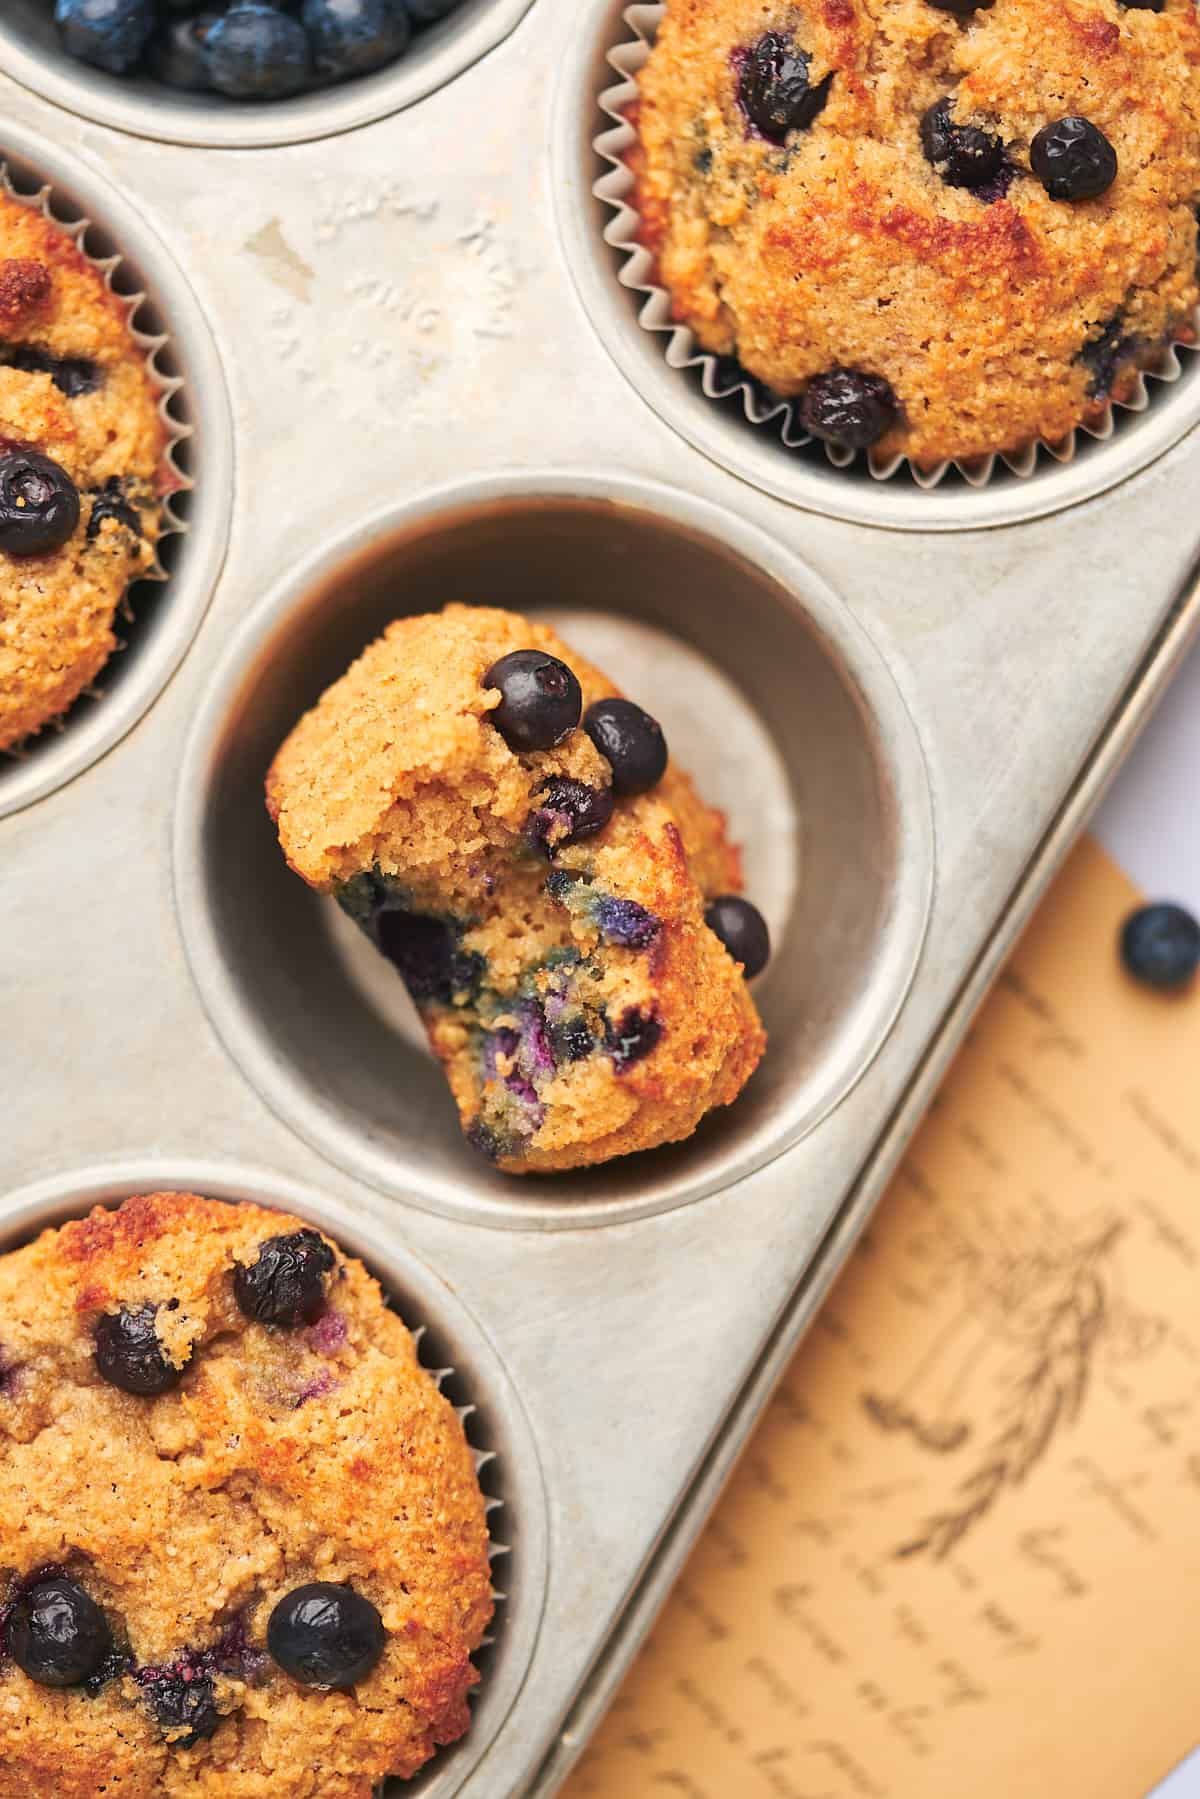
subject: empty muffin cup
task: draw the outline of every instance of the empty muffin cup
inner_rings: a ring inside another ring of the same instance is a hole
[[[194,974],[218,1031],[256,1089],[307,1140],[378,1188],[436,1210],[495,1225],[569,1227],[653,1212],[728,1185],[781,1153],[820,1121],[861,1075],[886,1037],[915,970],[931,898],[932,828],[925,766],[910,718],[880,658],[840,601],[811,570],[727,513],[683,494],[619,476],[544,474],[482,479],[377,513],[299,566],[249,619],[209,685],[187,746],[176,813],[175,872],[179,913]],[[584,1171],[516,1180],[498,1173],[468,1145],[399,976],[339,911],[288,870],[263,803],[263,780],[279,746],[302,714],[396,615],[429,612],[460,597],[544,617],[663,724],[672,753],[729,820],[731,838],[744,849],[747,892],[771,924],[775,957],[753,990],[771,1038],[764,1062],[736,1103],[709,1115],[691,1140]]]
[[[843,517],[903,528],[942,529],[1002,523],[1054,511],[1112,486],[1168,449],[1200,416],[1200,382],[1195,377],[1191,344],[1166,344],[1151,365],[1135,373],[1120,400],[1111,399],[1088,421],[1056,442],[1031,442],[1018,451],[920,467],[901,455],[843,449],[813,440],[799,422],[799,401],[774,394],[732,360],[699,349],[693,331],[673,318],[671,295],[657,281],[655,258],[644,239],[629,156],[637,135],[630,116],[639,98],[638,79],[666,10],[662,4],[622,5],[614,0],[602,12],[599,39],[579,43],[561,95],[558,141],[568,180],[560,187],[560,220],[583,297],[606,342],[636,386],[670,422],[714,458],[784,500]],[[581,135],[580,108],[593,121]]]
[[[189,1192],[220,1200],[251,1203],[291,1213],[310,1223],[367,1266],[416,1339],[419,1360],[461,1416],[487,1504],[496,1613],[484,1643],[472,1658],[482,1678],[471,1694],[471,1727],[458,1742],[439,1751],[414,1778],[384,1783],[388,1798],[442,1799],[459,1790],[489,1748],[524,1683],[540,1626],[548,1568],[548,1537],[545,1498],[536,1447],[525,1411],[496,1349],[448,1284],[362,1213],[282,1178],[249,1167],[159,1159],[119,1163],[52,1176],[0,1199],[0,1254],[18,1248],[45,1230],[84,1216],[97,1206],[115,1207],[134,1194]]]
[[[224,558],[232,496],[232,433],[224,380],[215,346],[192,292],[165,249],[135,212],[93,172],[9,124],[0,141],[0,173],[7,196],[45,216],[98,271],[127,316],[130,338],[144,353],[163,426],[161,534],[154,564],[126,595],[115,621],[119,644],[94,684],[58,719],[0,756],[0,818],[46,795],[99,759],[137,723],[176,670],[203,618]]]

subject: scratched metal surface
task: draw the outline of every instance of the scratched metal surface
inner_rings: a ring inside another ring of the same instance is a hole
[[[537,0],[503,44],[418,105],[334,138],[242,152],[146,141],[77,116],[0,76],[4,147],[105,213],[177,334],[180,364],[193,381],[196,543],[174,571],[181,616],[212,586],[209,611],[174,676],[124,736],[76,777],[0,818],[0,976],[7,1027],[0,1042],[0,1225],[12,1239],[39,1217],[147,1182],[202,1180],[217,1191],[304,1191],[348,1219],[379,1262],[416,1256],[437,1272],[418,1286],[437,1334],[474,1374],[473,1398],[518,1462],[503,1491],[541,1620],[501,1621],[470,1749],[453,1751],[412,1790],[487,1799],[553,1791],[637,1638],[621,1617],[697,1529],[719,1468],[768,1392],[772,1347],[789,1344],[830,1271],[820,1246],[872,1185],[872,1159],[961,992],[1030,900],[1060,819],[1080,825],[1080,773],[1110,766],[1167,670],[1152,649],[1194,609],[1177,605],[1200,533],[1191,522],[1200,451],[1187,434],[1138,473],[1128,434],[1096,468],[1097,497],[1051,516],[989,529],[923,529],[918,494],[903,532],[849,524],[734,480],[713,443],[703,456],[640,396],[625,293],[607,288],[588,195],[594,83],[620,7]],[[627,667],[685,671],[697,647],[732,682],[728,733],[664,688],[701,778],[735,802],[744,834],[792,831],[786,855],[758,846],[766,896],[789,928],[762,995],[778,1047],[759,1092],[692,1150],[579,1182],[507,1187],[469,1161],[400,1015],[358,1025],[347,998],[363,977],[332,939],[318,969],[319,920],[270,870],[253,774],[267,730],[358,628],[446,583],[478,583],[492,573],[498,590],[589,617]],[[1189,379],[1155,409],[1156,449],[1189,427],[1197,398]],[[0,793],[51,785],[60,742],[0,776]],[[384,1040],[397,1060],[391,1095],[365,1053]],[[143,641],[136,634],[111,691],[137,681]],[[751,616],[782,653],[755,663]],[[345,618],[335,619],[341,561],[355,578]]]

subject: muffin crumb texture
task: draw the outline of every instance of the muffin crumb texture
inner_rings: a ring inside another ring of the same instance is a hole
[[[801,396],[800,423],[845,450],[871,446],[882,461],[901,453],[923,468],[1061,441],[1132,392],[1138,375],[1173,342],[1192,343],[1197,299],[1197,202],[1200,197],[1200,24],[1191,0],[1125,7],[1112,0],[994,0],[994,4],[923,0],[671,0],[639,82],[631,162],[642,235],[680,324],[778,396]],[[889,384],[887,408],[861,380],[848,416],[816,385],[849,377]]]
[[[492,1613],[485,1507],[459,1417],[418,1363],[412,1337],[364,1268],[288,1215],[189,1195],[153,1194],[67,1224],[0,1258],[0,1799],[88,1799],[210,1794],[225,1799],[368,1799],[384,1775],[410,1776],[469,1727],[467,1695],[477,1676],[470,1660]],[[294,1616],[312,1582],[334,1590],[350,1623],[369,1623],[353,1686],[323,1691],[279,1665],[267,1642],[291,1662],[306,1648]],[[30,1676],[30,1607],[48,1597],[76,1606],[75,1684],[54,1687]],[[96,1666],[95,1631],[112,1635]],[[82,1684],[78,1656],[91,1650]]]
[[[14,748],[64,713],[96,679],[118,644],[113,624],[129,585],[153,567],[164,493],[172,486],[157,392],[143,353],[129,332],[127,309],[68,235],[33,207],[0,192],[0,751]]]
[[[574,696],[574,719],[617,690],[545,626],[508,611],[451,604],[442,613],[400,619],[331,687],[283,745],[268,778],[268,803],[289,863],[314,889],[332,894],[398,968],[419,1008],[472,1144],[506,1173],[541,1173],[587,1165],[688,1137],[708,1111],[736,1099],[761,1057],[766,1038],[739,966],[704,920],[706,900],[741,889],[741,867],[721,815],[704,804],[687,776],[670,761],[650,790],[629,794],[586,728],[571,729],[551,748],[514,750],[504,697],[484,679],[505,658],[518,668],[526,651],[553,658]]]

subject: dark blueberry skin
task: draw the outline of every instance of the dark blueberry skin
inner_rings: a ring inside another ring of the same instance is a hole
[[[95,362],[85,358],[59,358],[33,346],[20,345],[0,348],[0,365],[14,368],[22,372],[49,374],[56,388],[68,398],[76,398],[99,390],[103,383],[103,372]]]
[[[263,1241],[253,1264],[236,1266],[233,1278],[235,1300],[245,1317],[260,1323],[288,1329],[315,1324],[325,1309],[328,1276],[336,1265],[333,1249],[315,1230],[305,1229]]]
[[[404,0],[405,8],[415,25],[425,25],[433,23],[449,15],[460,7],[462,0]]]
[[[178,1748],[189,1748],[213,1735],[221,1722],[221,1714],[216,1707],[214,1682],[210,1674],[186,1662],[178,1667],[141,1669],[135,1677],[146,1693],[155,1720]]]
[[[207,37],[221,16],[214,11],[203,11],[193,16],[170,20],[152,41],[148,55],[150,69],[158,79],[169,85],[185,91],[202,92],[212,88],[207,52]]]
[[[832,76],[813,86],[809,82],[810,56],[783,33],[768,32],[750,49],[741,67],[738,85],[738,101],[753,126],[766,138],[780,142],[789,132],[808,128],[826,104]]]
[[[87,540],[91,542],[96,538],[105,519],[113,519],[139,538],[143,535],[140,514],[124,497],[119,477],[111,477],[94,499],[86,533]]]
[[[399,57],[408,46],[413,29],[402,0],[304,0],[301,18],[309,36],[318,73],[335,79],[370,72]]]
[[[935,9],[949,13],[960,18],[969,18],[975,11],[989,9],[995,0],[927,0]]]
[[[836,368],[812,378],[800,402],[799,415],[803,428],[816,437],[843,449],[862,450],[877,442],[896,422],[899,410],[895,395],[889,383],[881,376],[852,369]]]
[[[229,97],[262,100],[281,98],[298,93],[308,85],[312,75],[308,35],[299,21],[258,0],[241,0],[207,34],[206,53],[211,86]]]
[[[584,783],[558,776],[539,793],[537,805],[528,820],[526,830],[530,846],[550,858],[560,849],[579,842],[602,831],[612,819],[614,804],[611,790],[594,788]]]
[[[587,710],[583,719],[584,730],[611,766],[613,791],[624,798],[650,791],[661,779],[668,763],[668,748],[661,726],[644,710],[629,700],[616,698],[596,701]]]
[[[1147,905],[1134,912],[1123,924],[1120,941],[1121,958],[1127,971],[1142,983],[1163,991],[1179,990],[1193,981],[1200,967],[1200,923],[1194,915],[1179,905],[1164,902]]]
[[[79,1584],[63,1576],[47,1579],[21,1595],[7,1618],[7,1646],[13,1659],[29,1678],[46,1687],[65,1688],[81,1685],[98,1672],[112,1652],[111,1634],[103,1612]]]
[[[482,956],[460,949],[458,931],[447,921],[386,906],[376,914],[373,930],[378,947],[399,971],[415,1004],[452,1004],[458,996],[475,997],[486,967]]]
[[[736,961],[742,965],[745,978],[751,979],[760,974],[770,960],[771,948],[768,928],[761,914],[751,903],[737,895],[724,895],[713,900],[706,909],[705,918],[707,924]]]
[[[1138,338],[1125,333],[1122,318],[1119,314],[1105,325],[1099,335],[1086,341],[1079,353],[1079,359],[1089,372],[1088,395],[1092,398],[1103,401],[1110,396],[1121,368],[1133,358],[1138,348]]]
[[[157,9],[153,0],[57,0],[55,15],[65,50],[73,56],[115,74],[125,73],[138,63],[157,23]]]
[[[586,1058],[595,1046],[595,1040],[586,1019],[580,1013],[550,1026],[548,1034],[556,1065],[566,1065]]]
[[[662,1025],[656,1016],[644,1014],[635,1009],[629,1009],[616,1025],[610,1023],[606,1028],[605,1046],[620,1075],[646,1056],[656,1047],[662,1036]]]
[[[17,558],[50,554],[62,548],[74,534],[80,519],[80,497],[72,480],[58,464],[33,450],[11,450],[0,456],[0,552]]]
[[[134,1310],[123,1309],[117,1314],[102,1314],[96,1326],[94,1336],[96,1369],[107,1383],[129,1394],[145,1397],[158,1396],[174,1388],[182,1378],[184,1370],[174,1366],[164,1354],[155,1330],[156,1306],[146,1304]]]
[[[268,1623],[267,1640],[269,1652],[278,1665],[301,1684],[323,1691],[347,1689],[366,1677],[377,1664],[385,1644],[386,1634],[378,1610],[366,1599],[348,1586],[317,1582],[296,1589],[277,1604]]]
[[[952,100],[946,96],[925,113],[921,121],[920,134],[924,155],[947,185],[969,189],[983,188],[998,175],[1005,160],[1004,144],[1000,138],[973,125],[956,123],[951,119]]]
[[[1098,128],[1081,116],[1067,116],[1042,128],[1033,139],[1030,151],[1031,168],[1054,201],[1076,202],[1095,198],[1108,190],[1118,174],[1118,157],[1113,145]]]
[[[656,941],[661,929],[661,921],[648,909],[631,900],[602,896],[595,903],[593,911],[594,921],[603,940],[614,946],[640,950],[650,947]]]
[[[579,725],[582,709],[582,692],[574,673],[563,662],[539,650],[514,651],[497,661],[483,677],[482,687],[501,692],[501,704],[487,716],[511,749],[518,753],[549,749],[563,742]]]

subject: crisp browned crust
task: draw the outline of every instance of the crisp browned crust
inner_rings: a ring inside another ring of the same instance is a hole
[[[359,1262],[341,1256],[326,1317],[310,1330],[273,1331],[245,1320],[232,1298],[231,1270],[268,1237],[299,1228],[299,1220],[251,1205],[234,1206],[192,1195],[153,1194],[49,1232],[0,1261],[0,1608],[15,1582],[44,1567],[64,1564],[118,1624],[139,1666],[158,1666],[212,1646],[236,1617],[260,1650],[270,1609],[286,1592],[312,1579],[350,1582],[378,1607],[389,1635],[381,1664],[351,1692],[322,1695],[297,1686],[271,1661],[252,1682],[221,1674],[216,1695],[225,1718],[211,1739],[187,1750],[168,1741],[131,1676],[113,1680],[95,1697],[43,1688],[0,1659],[0,1799],[147,1799],[177,1795],[277,1799],[366,1799],[384,1773],[409,1775],[467,1728],[471,1659],[492,1612],[484,1505],[459,1419],[418,1364],[412,1339]],[[100,1312],[156,1302],[156,1328],[169,1359],[188,1368],[178,1389],[152,1400],[129,1397],[102,1382],[93,1366],[92,1329]]]
[[[125,310],[71,240],[37,211],[0,194],[0,445],[31,447],[61,464],[81,492],[81,519],[74,537],[55,555],[21,558],[0,551],[0,750],[11,748],[63,713],[96,678],[116,646],[114,619],[128,585],[151,566],[159,530],[165,430],[143,353],[129,334]],[[95,363],[103,379],[96,391],[68,397],[55,387],[50,374],[3,366],[16,348]],[[89,536],[93,497],[111,480],[120,480],[143,525],[141,539],[109,517]]]
[[[496,1157],[509,1173],[545,1172],[593,1163],[689,1136],[707,1111],[735,1100],[762,1056],[766,1038],[739,968],[704,923],[705,898],[741,887],[740,859],[725,835],[725,819],[701,801],[688,777],[672,764],[653,793],[618,802],[613,820],[598,837],[559,852],[556,865],[652,912],[663,926],[652,948],[632,949],[601,943],[594,924],[565,910],[544,891],[548,869],[523,847],[533,797],[551,775],[607,787],[609,767],[581,729],[555,750],[517,756],[487,720],[500,697],[480,680],[497,658],[519,647],[539,647],[567,662],[581,682],[585,706],[616,691],[609,681],[546,627],[504,610],[451,605],[441,613],[399,620],[333,685],[283,744],[267,779],[268,805],[289,863],[309,884],[325,892],[374,869],[402,884],[412,909],[469,922],[462,948],[484,959],[492,998],[552,985],[542,966],[555,951],[577,951],[588,965],[583,998],[592,1015],[620,1019],[631,1011],[658,1018],[663,1034],[653,1053],[621,1072],[599,1054],[562,1068],[543,1094],[545,1120],[521,1154]],[[467,1127],[490,1120],[491,1099],[479,1068],[479,1010],[461,1006],[426,1008],[425,1022]]]
[[[1125,380],[1174,336],[1190,337],[1197,298],[1195,204],[1200,195],[1200,122],[1192,99],[1200,66],[1200,23],[1191,0],[1166,0],[1162,13],[1122,8],[1113,0],[1000,0],[963,22],[923,0],[830,0],[804,7],[783,0],[673,0],[639,84],[635,168],[643,230],[678,316],[710,351],[731,355],[781,394],[798,394],[812,376],[837,365],[885,375],[899,396],[904,418],[879,446],[926,464],[1061,439],[1100,407],[1079,351],[1115,320],[1134,345],[1121,372]],[[789,32],[812,57],[811,81],[834,74],[828,102],[812,126],[778,147],[749,132],[737,100],[737,55],[769,30]],[[949,94],[958,120],[1002,136],[1023,175],[992,205],[944,183],[922,155],[918,128],[925,110]],[[1054,203],[1028,169],[1029,144],[1042,125],[1072,112],[1085,115],[1108,135],[1119,153],[1120,173],[1109,193],[1086,203]]]

